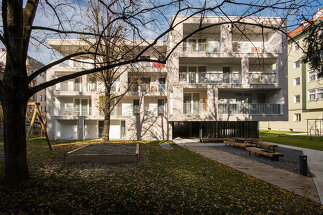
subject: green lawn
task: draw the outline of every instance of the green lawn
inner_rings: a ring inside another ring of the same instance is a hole
[[[143,158],[139,165],[127,164],[86,165],[66,167],[62,166],[62,160],[65,152],[80,146],[85,142],[53,142],[54,152],[49,152],[45,140],[37,139],[28,145],[28,154],[31,176],[31,183],[9,190],[0,186],[0,213],[13,214],[25,213],[32,214],[128,214],[140,213],[148,214],[322,214],[323,207],[306,198],[294,194],[215,162],[175,145],[173,151],[165,151],[159,146],[159,142],[141,142],[140,146],[143,153]],[[0,176],[3,177],[3,166],[0,170]],[[1,145],[0,150],[4,150]]]
[[[283,131],[264,130],[260,130],[260,138],[265,140],[266,141],[271,142],[288,145],[306,148],[312,149],[319,150],[323,151],[323,136],[318,137],[314,137],[299,135],[291,135],[297,132]]]

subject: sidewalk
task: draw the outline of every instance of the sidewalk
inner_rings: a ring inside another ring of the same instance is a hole
[[[280,147],[290,148],[291,149],[302,150],[304,155],[307,155],[308,165],[309,168],[311,173],[312,173],[314,182],[316,186],[320,199],[322,206],[323,204],[323,151],[315,150],[304,148],[292,146],[285,145],[281,144],[276,144]]]
[[[319,195],[312,178],[300,175],[281,169],[275,168],[271,166],[251,160],[235,155],[212,148],[200,143],[197,143],[196,140],[183,139],[181,140],[172,140],[177,144],[194,152],[202,155],[206,157],[228,166],[252,176],[258,178],[262,180],[280,187],[291,192],[295,193],[308,198],[312,199],[313,201],[320,202]],[[310,156],[305,151],[304,154]],[[317,163],[314,160],[313,163]],[[315,175],[315,171],[313,174]]]

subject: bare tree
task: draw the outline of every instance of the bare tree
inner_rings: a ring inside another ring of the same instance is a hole
[[[2,0],[2,23],[0,39],[7,52],[6,66],[3,79],[0,83],[0,98],[4,113],[5,175],[5,181],[9,183],[16,183],[30,179],[27,162],[25,121],[27,102],[34,93],[61,82],[81,76],[102,71],[113,70],[118,67],[129,64],[142,61],[165,63],[180,43],[196,33],[211,27],[223,24],[237,24],[245,22],[244,18],[250,16],[259,16],[264,12],[285,16],[305,6],[308,1],[301,0],[295,1],[284,1],[280,0],[270,1],[251,1],[247,3],[227,0],[219,1],[203,1],[169,0],[165,1],[153,0],[130,1],[126,0],[113,0],[106,2],[99,0],[98,4],[111,14],[107,23],[100,33],[86,29],[80,20],[67,15],[67,12],[74,9],[79,9],[79,16],[88,5],[82,1],[59,1],[54,2],[46,0],[42,1],[36,0]],[[119,22],[127,34],[128,46],[120,51],[114,59],[110,59],[109,49],[102,53],[98,51],[101,44],[97,42],[96,46],[75,50],[48,64],[28,76],[26,68],[26,59],[30,45],[39,44],[48,47],[43,41],[48,37],[65,38],[79,38],[90,37],[97,38],[102,41],[106,40],[108,44],[112,43],[105,32],[113,25]],[[52,67],[73,58],[77,58],[85,55],[94,59],[105,59],[101,66],[62,76],[30,88],[29,83],[36,77]],[[197,29],[184,37],[175,44],[171,44],[164,59],[156,60],[140,59],[141,55],[149,49],[153,48],[157,42],[162,39],[166,40],[168,35],[174,28],[193,17],[199,15],[200,23]],[[34,25],[35,15],[43,12],[47,14],[52,14],[55,20],[54,24]],[[227,17],[222,22],[216,23],[203,24],[207,15]],[[242,8],[242,10],[233,11],[229,13],[227,9]],[[228,15],[238,15],[240,18],[233,19]],[[265,28],[281,29],[266,25],[265,24]],[[250,25],[262,26],[262,23],[254,23]],[[146,39],[150,37],[150,42]]]

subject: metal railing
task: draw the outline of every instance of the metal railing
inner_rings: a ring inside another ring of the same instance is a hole
[[[55,116],[87,116],[91,115],[91,107],[82,108],[70,107],[54,107],[52,111],[52,114]]]
[[[249,73],[249,83],[252,84],[276,84],[277,82],[277,77],[276,73]]]
[[[277,53],[281,52],[281,44],[273,44],[266,42],[265,43],[261,42],[244,42],[234,41],[233,40],[232,45],[233,52],[240,53],[253,53],[270,52]]]
[[[207,103],[195,103],[189,102],[187,103],[183,103],[183,114],[186,115],[206,115],[208,112],[208,107]]]
[[[218,113],[221,114],[241,114],[260,115],[282,115],[283,113],[283,104],[269,104],[265,103],[259,104],[244,104],[236,103],[234,104],[218,104]]]
[[[217,53],[221,52],[221,43],[218,41],[208,41],[210,42],[202,43],[197,43],[194,45],[190,44],[192,43],[187,42],[183,44],[183,52],[187,54],[198,53],[207,53],[205,54],[212,53]]]
[[[156,92],[164,93],[166,90],[166,84],[162,84],[152,83],[150,84],[133,84],[131,87],[130,93],[137,94],[140,92],[145,93],[158,93]]]
[[[61,83],[56,85],[56,91],[62,91],[77,92],[81,92],[82,90],[81,83],[77,83],[73,82],[74,83],[69,85],[68,82],[63,82]]]
[[[214,73],[208,72],[204,73],[200,72],[181,72],[183,73],[179,73],[180,78],[180,82],[192,84],[220,84],[224,83],[235,84],[242,84],[241,73]]]

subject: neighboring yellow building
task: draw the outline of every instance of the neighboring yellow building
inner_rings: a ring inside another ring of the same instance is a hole
[[[303,24],[289,33],[290,38],[288,41],[288,113],[289,120],[277,122],[270,121],[266,122],[259,122],[259,126],[261,129],[284,130],[311,132],[311,134],[318,132],[323,133],[323,76],[318,70],[314,71],[310,69],[309,65],[303,64],[301,61],[303,54],[301,47],[305,49],[304,39],[306,35],[306,29],[309,24]],[[315,14],[313,20],[322,21],[322,9]],[[314,122],[314,120],[308,121],[308,119],[320,119]]]

